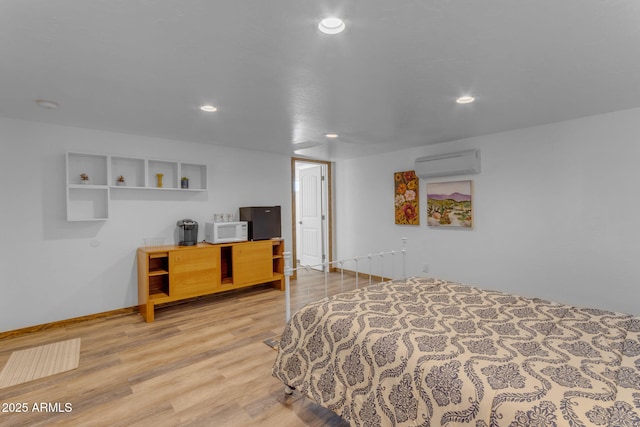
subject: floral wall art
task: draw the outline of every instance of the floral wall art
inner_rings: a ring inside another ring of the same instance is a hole
[[[419,225],[420,221],[419,208],[419,193],[418,189],[419,181],[414,170],[394,173],[395,195],[395,223],[400,224]]]
[[[472,181],[463,181],[432,183],[427,183],[427,222],[428,226],[439,227],[453,227],[472,228],[473,223],[472,200]]]

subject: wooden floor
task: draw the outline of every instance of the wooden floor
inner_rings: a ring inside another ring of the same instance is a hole
[[[0,390],[0,426],[42,426],[47,425],[94,426],[266,426],[347,426],[346,422],[335,414],[318,406],[297,392],[290,396],[283,394],[283,385],[271,375],[271,368],[277,352],[262,342],[281,333],[285,324],[284,293],[265,286],[219,295],[157,309],[155,322],[146,324],[138,313],[88,321],[0,340],[0,367],[4,365],[12,352],[71,338],[81,337],[80,367],[75,370]],[[324,294],[315,291],[324,279],[322,274],[301,272],[297,281],[292,282],[292,300],[297,306],[307,294]],[[43,403],[49,408],[49,412],[35,412],[32,407]],[[26,403],[27,413],[10,413]],[[345,287],[353,287],[352,277]]]

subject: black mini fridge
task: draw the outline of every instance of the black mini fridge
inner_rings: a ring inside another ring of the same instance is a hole
[[[281,237],[281,206],[264,206],[260,207],[243,207],[239,208],[239,221],[247,221],[248,225],[248,240],[265,240]]]

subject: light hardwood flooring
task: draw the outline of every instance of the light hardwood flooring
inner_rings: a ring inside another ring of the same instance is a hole
[[[39,426],[58,425],[81,426],[262,426],[347,426],[346,422],[335,414],[317,405],[297,392],[290,396],[284,395],[282,383],[271,376],[271,368],[277,352],[262,342],[281,333],[285,324],[284,293],[264,285],[239,291],[207,297],[157,309],[155,322],[146,324],[138,313],[86,321],[0,340],[0,366],[4,366],[12,352],[76,337],[81,337],[80,367],[75,370],[0,390],[0,410],[15,410],[15,404],[27,404],[28,411],[24,413],[0,412],[0,426]],[[324,274],[303,271],[292,285],[293,307],[299,307],[308,296],[323,297]],[[34,412],[33,405],[48,404],[55,412]],[[333,273],[329,280],[333,291],[342,290]],[[355,287],[353,278],[347,278],[344,290]],[[70,404],[71,410],[65,413],[65,404]],[[368,281],[360,277],[360,287]]]

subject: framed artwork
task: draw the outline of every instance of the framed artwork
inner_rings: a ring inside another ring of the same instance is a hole
[[[428,226],[437,227],[448,227],[471,228],[473,224],[472,185],[472,180],[463,181],[432,183],[427,183],[427,222]]]
[[[394,173],[395,196],[395,224],[419,225],[420,221],[419,208],[419,180],[415,173],[412,169],[411,171],[397,172]]]

